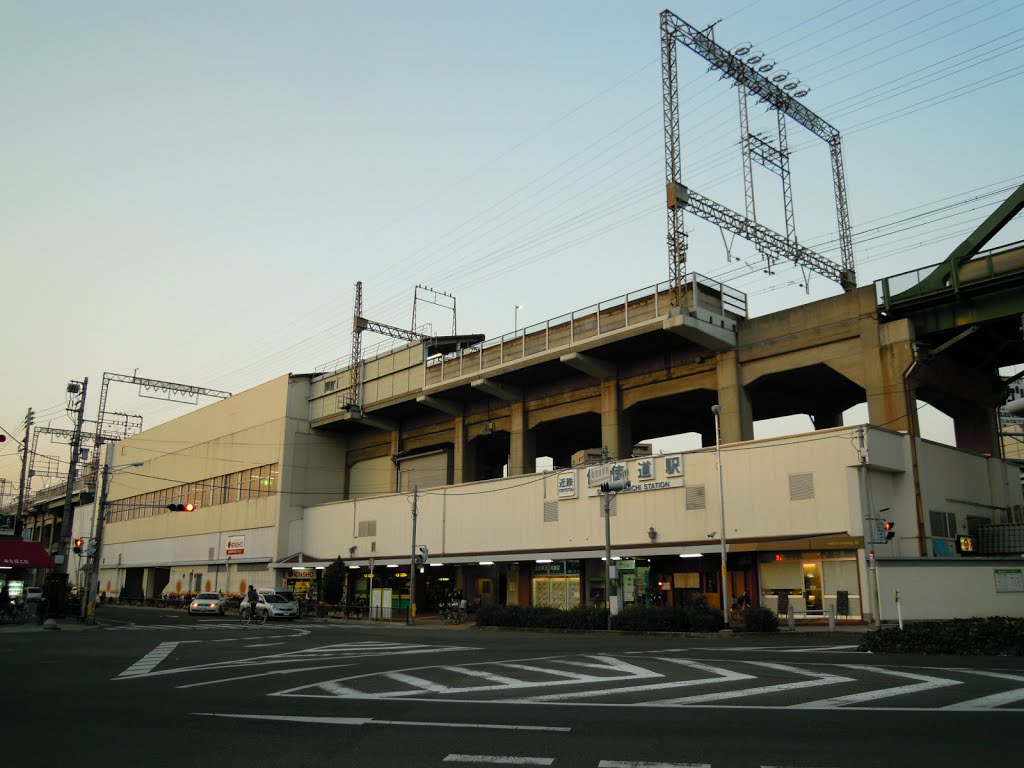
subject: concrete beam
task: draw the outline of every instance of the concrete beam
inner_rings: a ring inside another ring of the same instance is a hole
[[[459,417],[463,415],[463,405],[431,395],[421,395],[416,398],[416,402],[455,417]]]
[[[399,428],[398,422],[388,419],[367,414],[355,409],[347,411],[346,420],[351,421],[385,431],[397,431]]]
[[[596,379],[602,380],[615,378],[617,373],[616,366],[608,362],[583,353],[575,352],[560,356],[559,361]]]
[[[475,380],[471,382],[471,387],[491,395],[499,399],[509,402],[521,402],[523,398],[523,392],[521,388],[510,386],[490,379],[484,378]]]
[[[689,341],[695,342],[705,348],[717,352],[735,350],[737,346],[736,321],[712,314],[704,310],[699,310],[693,314],[683,311],[665,318],[663,322],[664,330],[674,333]]]

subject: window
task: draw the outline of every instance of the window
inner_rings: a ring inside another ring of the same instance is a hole
[[[360,537],[368,537],[376,535],[376,520],[365,520],[360,522],[359,520],[357,536]]]

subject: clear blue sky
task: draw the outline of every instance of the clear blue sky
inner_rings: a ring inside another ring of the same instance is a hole
[[[286,372],[305,372],[349,354],[353,284],[364,281],[364,315],[399,326],[409,326],[416,283],[456,295],[459,331],[495,336],[512,330],[517,303],[520,325],[535,323],[667,279],[659,14],[665,2],[174,2],[0,2],[0,249],[4,290],[0,427],[16,433],[29,405],[54,426],[69,426],[62,407],[67,380],[90,377],[92,418],[102,372],[109,370],[238,392]],[[1022,75],[1024,71],[1024,6],[1017,0],[860,0],[815,2],[728,0],[667,6],[698,27],[717,20],[717,42],[730,48],[749,41],[812,89],[804,102],[843,132],[859,283],[939,261],[1024,178]],[[684,182],[737,210],[743,210],[734,91],[706,71],[702,59],[680,47]],[[748,244],[735,246],[744,263],[727,263],[718,230],[691,217],[690,268],[748,292],[753,315],[837,294],[838,287],[816,276],[805,294],[798,270],[765,277]],[[811,247],[835,236],[830,169],[823,149],[790,123],[798,234]],[[138,398],[133,387],[112,390],[111,409],[144,414],[150,427],[184,409]],[[757,174],[761,220],[781,230],[778,179]],[[0,448],[0,478],[17,479],[16,443]],[[451,316],[423,306],[418,319],[447,332]],[[752,109],[755,128],[771,125],[763,109]],[[1019,222],[1001,240],[1024,238]]]

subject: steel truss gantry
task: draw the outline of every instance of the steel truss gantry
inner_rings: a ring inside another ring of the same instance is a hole
[[[683,211],[687,209],[723,229],[750,240],[768,263],[768,272],[776,260],[786,259],[839,283],[845,292],[856,288],[856,281],[840,132],[798,101],[791,92],[797,87],[792,81],[779,85],[778,75],[766,77],[771,65],[759,65],[752,55],[746,61],[715,42],[712,32],[699,30],[666,9],[660,14],[662,56],[663,106],[669,271],[676,303],[681,303],[688,247],[688,240],[683,223]],[[681,43],[701,56],[724,78],[730,78],[739,90],[739,106],[746,215],[737,213],[682,184],[677,43]],[[797,243],[789,167],[789,153],[785,122],[787,116],[825,142],[829,147],[839,235],[840,263],[834,262]],[[753,188],[752,159],[781,177],[786,232],[784,236],[756,222]],[[749,132],[747,109],[748,94],[778,112],[778,146]]]

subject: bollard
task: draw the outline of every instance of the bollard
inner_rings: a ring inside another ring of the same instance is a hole
[[[790,604],[787,609],[787,617],[788,629],[791,631],[795,631],[795,613],[794,606]]]
[[[836,623],[836,617],[835,606],[829,606],[828,611],[828,620],[830,629],[835,629]]]

